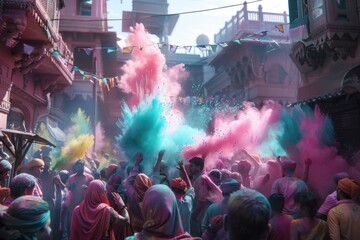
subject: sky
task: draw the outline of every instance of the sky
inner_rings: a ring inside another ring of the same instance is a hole
[[[171,36],[169,36],[169,44],[183,46],[192,46],[196,45],[196,39],[200,34],[204,34],[208,36],[210,41],[209,43],[214,43],[214,34],[218,33],[220,29],[225,26],[225,22],[230,20],[235,15],[237,11],[243,9],[242,5],[216,10],[197,13],[181,14]],[[208,9],[233,5],[243,3],[243,1],[235,0],[168,0],[168,14],[170,14]],[[288,0],[264,0],[260,1],[254,0],[248,0],[248,9],[251,11],[257,11],[259,5],[261,4],[263,8],[263,12],[283,13],[285,10],[288,14]],[[117,19],[122,18],[122,11],[132,11],[132,0],[108,0],[108,19]],[[121,21],[109,21],[110,31],[116,31],[119,36],[127,36],[127,34],[122,32],[121,26],[122,22]]]

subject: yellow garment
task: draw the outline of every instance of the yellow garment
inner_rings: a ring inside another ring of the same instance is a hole
[[[320,240],[325,239],[326,236],[328,236],[328,224],[324,221],[320,219],[318,219],[318,223],[309,231],[306,234],[300,233],[299,240]],[[304,229],[303,223],[303,219],[296,219],[292,221],[291,225],[298,225],[296,228],[300,230],[300,229]]]
[[[355,240],[360,239],[360,230],[359,226],[360,218],[360,205],[351,200],[341,200],[338,204],[329,211],[327,221],[329,226],[330,238],[333,240]]]

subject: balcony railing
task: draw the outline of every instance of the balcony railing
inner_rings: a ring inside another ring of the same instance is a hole
[[[286,12],[282,13],[273,13],[263,12],[260,4],[258,10],[259,11],[248,11],[246,2],[245,1],[243,8],[236,13],[236,15],[232,17],[230,21],[226,22],[225,25],[214,37],[215,42],[224,42],[231,41],[236,36],[241,36],[245,34],[266,31],[273,29],[275,25],[284,24],[285,36],[288,34],[288,15]],[[284,37],[284,34],[279,32],[279,37]]]

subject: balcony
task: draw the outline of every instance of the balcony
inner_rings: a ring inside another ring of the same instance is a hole
[[[44,74],[50,76],[52,85],[56,82],[56,88],[62,88],[72,83],[72,76],[69,65],[72,64],[72,53],[68,48],[58,31],[59,26],[57,21],[51,21],[50,19],[59,18],[59,1],[47,0],[28,0],[18,1],[11,0],[3,2],[3,12],[2,19],[6,24],[5,29],[1,36],[8,40],[5,43],[6,47],[12,48],[12,52],[15,63],[15,68],[19,70],[23,75],[31,72],[37,75]],[[61,56],[53,56],[52,52],[57,49]]]
[[[243,9],[237,12],[236,15],[231,18],[230,21],[226,22],[225,25],[214,37],[215,42],[227,42],[244,37],[255,33],[259,33],[263,31],[268,31],[273,30],[275,25],[284,24],[284,33],[277,31],[272,31],[267,33],[271,37],[279,39],[286,39],[288,35],[288,16],[286,12],[282,13],[273,13],[263,12],[260,4],[258,10],[259,11],[248,11],[246,2],[245,1]]]

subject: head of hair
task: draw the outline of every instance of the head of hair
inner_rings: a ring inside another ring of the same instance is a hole
[[[208,174],[208,175],[213,182],[217,185],[219,185],[221,182],[221,176],[222,178],[221,174],[222,175],[220,170],[216,169],[212,169]]]
[[[232,178],[229,178],[221,182],[220,186],[220,190],[222,191],[223,196],[228,196],[232,193],[240,189],[241,185],[240,184],[237,180]]]
[[[334,175],[334,181],[336,185],[337,185],[340,180],[344,178],[348,178],[351,179],[351,176],[346,172],[341,172]]]
[[[299,204],[302,209],[305,209],[310,217],[313,218],[316,216],[317,210],[317,198],[315,194],[311,192],[299,192],[295,194],[294,199],[295,203]]]
[[[201,170],[203,170],[204,166],[204,159],[203,159],[199,157],[194,157],[190,159],[189,162],[199,167],[200,167]]]
[[[105,179],[106,179],[106,168],[104,168],[100,170],[100,178]]]
[[[36,182],[36,178],[32,175],[25,173],[21,173],[17,175],[16,175],[11,182],[10,187],[10,193],[12,198],[15,199],[17,198],[25,195],[25,191],[28,189],[33,189],[35,186]]]
[[[243,160],[239,161],[238,165],[238,169],[239,173],[241,173],[243,175],[248,175],[250,171],[252,166],[250,162],[247,160]]]
[[[280,213],[282,212],[284,207],[285,201],[284,195],[280,193],[274,193],[268,197],[268,200],[271,206],[272,210],[277,212]]]
[[[269,220],[271,216],[271,208],[269,203],[265,196],[258,192],[254,190],[250,189],[242,189],[231,194],[228,204],[228,210],[226,220],[225,227],[228,232],[228,240],[243,239],[250,239],[254,240],[263,239],[268,234],[269,228]]]
[[[85,161],[82,159],[78,159],[75,163],[76,165],[80,165],[85,166]]]
[[[12,168],[12,166],[10,162],[6,160],[0,160],[0,172],[6,172],[11,170]]]
[[[60,178],[63,183],[66,183],[68,178],[70,175],[69,171],[65,170],[61,170],[59,173]]]

